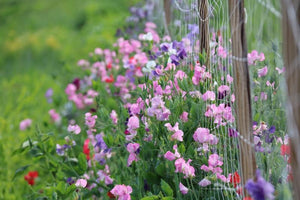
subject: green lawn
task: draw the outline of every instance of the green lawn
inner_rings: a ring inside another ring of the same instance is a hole
[[[117,28],[123,25],[129,13],[127,8],[138,0],[84,0],[3,0],[0,3],[0,101],[0,181],[0,199],[24,199],[24,193],[29,189],[22,176],[12,181],[13,176],[17,168],[30,162],[19,156],[12,156],[12,151],[20,146],[22,141],[34,134],[36,125],[43,128],[43,121],[49,121],[48,110],[56,106],[47,103],[44,94],[48,88],[52,87],[58,101],[62,101],[66,98],[62,95],[67,82],[71,81],[80,70],[76,65],[77,60],[85,57],[98,46],[105,47],[111,46],[114,41],[114,34]],[[27,117],[33,120],[32,129],[25,131],[19,131],[19,122]]]

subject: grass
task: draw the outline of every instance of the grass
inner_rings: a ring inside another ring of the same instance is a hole
[[[24,199],[24,195],[29,189],[22,176],[14,180],[12,178],[17,168],[30,162],[18,156],[12,156],[12,152],[29,136],[33,135],[35,131],[34,126],[43,126],[45,121],[49,121],[48,110],[56,106],[48,104],[44,96],[47,89],[51,87],[57,97],[56,101],[62,101],[66,97],[61,96],[67,83],[71,81],[80,70],[76,65],[77,60],[85,57],[97,46],[108,47],[113,44],[115,30],[124,23],[124,19],[129,13],[127,8],[138,0],[115,0],[111,1],[103,0],[98,1],[90,0],[83,1],[79,0],[49,0],[45,1],[35,0],[1,0],[0,5],[0,93],[0,178],[2,183],[0,187],[0,199]],[[19,122],[27,117],[33,119],[33,126],[29,131],[19,131]]]

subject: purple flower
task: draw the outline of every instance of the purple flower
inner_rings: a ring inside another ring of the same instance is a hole
[[[95,137],[97,142],[96,141],[95,148],[96,146],[99,147],[100,149],[104,149],[103,150],[107,148],[107,144],[106,146],[104,139],[103,141],[103,138],[101,134],[97,134]]]
[[[58,144],[56,144],[56,151],[59,156],[63,156],[64,154],[64,147]]]
[[[46,91],[45,96],[47,99],[48,103],[52,103],[53,99],[52,101],[53,91],[53,90],[54,89],[50,88]]]
[[[269,133],[272,134],[276,131],[276,127],[272,125],[269,129]]]
[[[238,136],[238,132],[234,129],[230,128],[228,128],[228,133],[229,137],[237,137]]]
[[[256,173],[256,179],[258,180],[254,181],[253,179],[248,180],[245,186],[245,187],[254,200],[265,200],[270,199],[270,200],[274,199],[273,192],[274,192],[274,188],[272,184],[266,181],[261,175],[259,170],[257,170]]]

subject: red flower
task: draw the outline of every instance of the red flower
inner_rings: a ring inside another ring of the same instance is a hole
[[[281,149],[281,154],[282,156],[286,155],[290,155],[290,146],[288,145],[282,144]]]
[[[108,83],[113,83],[114,82],[114,78],[111,74],[110,77],[105,78],[105,82]]]
[[[30,185],[34,185],[35,183],[34,184],[34,179],[38,177],[38,172],[36,171],[29,171],[27,175],[24,176],[24,178],[28,183]]]
[[[106,66],[107,69],[111,69],[112,67],[112,63],[108,63]]]
[[[87,160],[91,159],[90,158],[90,153],[89,144],[90,140],[88,139],[86,139],[83,146],[83,152],[86,156]]]
[[[107,196],[112,199],[116,198],[115,197],[109,190],[107,193]]]
[[[253,200],[253,198],[249,197],[244,197],[243,200]]]
[[[238,172],[235,172],[233,176],[230,176],[230,184],[231,182],[234,186],[234,187],[238,186],[236,185],[239,184],[241,180],[239,175]]]
[[[130,135],[129,131],[127,130],[125,130],[124,133],[126,135]]]

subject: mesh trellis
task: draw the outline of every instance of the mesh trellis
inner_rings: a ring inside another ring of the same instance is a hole
[[[299,14],[299,3],[295,1],[283,0],[283,8],[278,0],[264,0],[248,1],[236,0],[227,1],[221,0],[165,0],[155,2],[158,8],[156,16],[160,16],[161,27],[164,27],[164,33],[169,34],[173,39],[185,42],[188,55],[182,67],[187,67],[197,62],[204,64],[212,76],[211,82],[207,82],[204,88],[199,88],[202,95],[207,89],[219,93],[215,105],[224,105],[231,108],[236,120],[221,125],[217,123],[214,118],[204,117],[205,113],[199,113],[205,118],[203,122],[206,127],[210,127],[210,131],[219,137],[220,141],[215,151],[222,155],[225,162],[222,168],[225,174],[237,172],[241,175],[243,188],[248,179],[256,179],[255,170],[260,168],[264,178],[276,186],[275,189],[281,194],[276,197],[280,199],[291,199],[291,168],[289,161],[290,156],[281,151],[290,142],[287,135],[286,106],[287,102],[285,90],[291,83],[285,86],[284,76],[280,75],[284,72],[282,41],[282,27],[280,23],[281,19],[287,17],[287,21],[292,24],[291,33],[294,38],[296,52],[293,62],[295,68],[299,67],[299,45],[296,41],[299,41],[299,22],[297,18]],[[208,199],[241,199],[248,195],[246,191],[242,191],[242,195],[237,194],[237,190],[229,184],[223,183],[201,188],[201,194]],[[235,82],[230,86],[230,96],[222,97],[215,84],[226,85],[232,76]],[[261,71],[266,65],[268,76],[261,75]],[[199,106],[209,108],[212,104],[207,101]],[[297,72],[293,79],[299,79],[297,69],[293,69],[291,73]],[[295,103],[291,102],[291,107],[299,110]],[[210,26],[208,33],[203,29],[206,25]],[[298,132],[296,124],[292,132],[296,132],[297,139]],[[251,57],[257,52],[257,62]],[[267,59],[259,58],[262,51]],[[284,9],[294,10],[290,13],[284,13]],[[295,99],[299,99],[299,92],[295,89],[296,95]],[[298,163],[296,152],[294,163]],[[198,176],[205,177],[205,171]],[[203,45],[203,37],[208,46]],[[288,82],[291,75],[286,74]],[[243,80],[249,76],[249,82]],[[296,140],[294,144],[296,146],[300,142]],[[300,85],[294,80],[293,84]],[[164,10],[162,15],[157,14]],[[240,65],[240,70],[235,69]],[[248,98],[248,103],[243,98]],[[242,114],[238,109],[243,109]],[[294,166],[295,171],[298,165]]]

